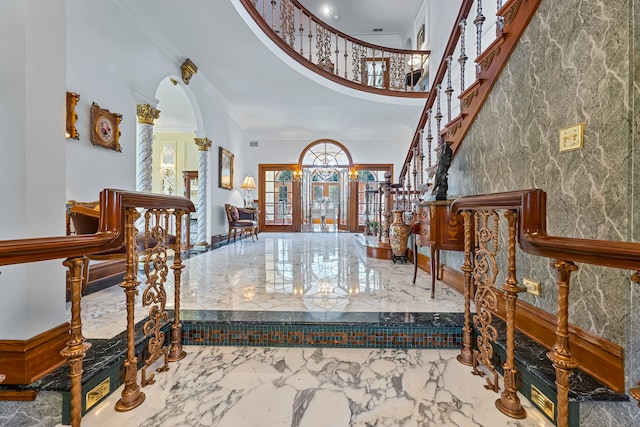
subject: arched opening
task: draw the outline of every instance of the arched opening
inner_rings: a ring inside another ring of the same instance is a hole
[[[274,165],[259,165],[260,181],[259,185],[261,220],[261,229],[271,231],[334,232],[338,231],[363,232],[375,217],[379,200],[377,196],[378,184],[384,181],[385,172],[393,173],[393,164],[355,164],[348,149],[339,142],[331,139],[321,139],[311,143],[302,150],[298,164]]]
[[[302,173],[301,185],[302,220],[302,231],[326,231],[349,230],[349,219],[350,215],[349,204],[350,177],[353,172],[351,155],[343,145],[333,140],[318,140],[307,146],[300,156],[299,166]]]
[[[170,195],[188,196],[198,206],[198,149],[194,141],[197,127],[196,115],[192,103],[184,89],[174,78],[167,77],[159,84],[155,96],[159,101],[157,108],[160,112],[159,118],[155,122],[153,130],[152,179],[152,192]],[[196,214],[192,213],[186,233],[189,235],[188,246],[195,245],[198,235]]]

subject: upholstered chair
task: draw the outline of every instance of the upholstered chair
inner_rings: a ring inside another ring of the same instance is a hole
[[[258,238],[258,222],[255,216],[255,210],[243,208],[229,204],[225,204],[225,210],[228,222],[229,228],[227,243],[229,243],[232,232],[233,232],[235,243],[237,231],[240,231],[240,237],[242,237],[242,233],[246,232],[250,233],[253,241]]]

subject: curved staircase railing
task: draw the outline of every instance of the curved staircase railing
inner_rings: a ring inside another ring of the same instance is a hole
[[[137,382],[138,363],[136,356],[134,329],[135,323],[134,314],[135,296],[138,292],[138,264],[143,264],[147,280],[143,295],[143,306],[149,306],[149,319],[144,326],[144,334],[149,340],[147,351],[148,358],[143,361],[142,386],[152,382],[154,376],[145,377],[145,369],[163,356],[165,361],[180,360],[185,354],[181,345],[180,302],[180,275],[184,266],[180,257],[182,219],[196,209],[191,201],[183,197],[105,189],[100,193],[100,218],[99,231],[95,234],[8,240],[0,241],[0,266],[29,263],[47,260],[64,259],[63,264],[68,268],[71,291],[71,317],[69,339],[60,354],[66,358],[70,369],[71,396],[70,421],[73,427],[80,427],[82,408],[82,362],[91,345],[82,334],[81,307],[81,296],[85,266],[90,255],[114,251],[120,253],[127,263],[124,281],[120,286],[124,288],[127,302],[127,359],[124,363],[125,388],[115,410],[131,410],[145,399]],[[168,275],[167,248],[175,251],[171,268],[174,272],[175,296],[175,318],[169,321],[165,306],[164,278]],[[162,322],[171,322],[170,348],[164,345],[164,334],[161,330]],[[141,229],[139,234],[135,223],[140,216]],[[176,240],[171,241],[169,232],[173,228]]]
[[[359,40],[329,26],[306,9],[296,0],[239,0],[250,15],[261,28],[279,47],[302,65],[335,82],[355,89],[379,94],[403,97],[424,98],[428,95],[425,89],[429,87],[428,64],[430,51],[396,49],[376,45]]]
[[[502,70],[539,5],[541,0],[511,0],[503,1],[463,0],[437,72],[433,78],[427,100],[399,176],[400,183],[413,179],[414,188],[422,187],[433,178],[437,163],[438,154],[445,143],[449,143],[454,155],[471,126]]]

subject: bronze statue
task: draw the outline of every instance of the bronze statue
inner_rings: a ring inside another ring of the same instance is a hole
[[[438,155],[438,162],[435,177],[434,187],[432,192],[435,196],[435,200],[446,200],[446,196],[448,188],[448,170],[451,164],[453,152],[450,147],[450,142],[446,142],[441,145],[441,149]]]

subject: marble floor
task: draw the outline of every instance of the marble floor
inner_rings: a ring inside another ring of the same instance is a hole
[[[140,407],[125,413],[115,412],[113,408],[121,393],[122,387],[83,417],[83,426],[363,426],[552,426],[550,422],[521,396],[528,415],[524,420],[513,420],[501,414],[493,405],[499,395],[484,389],[484,379],[471,375],[471,369],[456,362],[457,350],[419,350],[185,346],[187,358],[170,365],[170,371],[156,375],[156,383],[145,387],[146,400]],[[262,233],[256,242],[247,239],[186,259],[181,288],[181,308],[195,310],[294,311],[324,313],[323,319],[346,312],[462,312],[462,295],[441,284],[437,285],[436,298],[431,301],[429,275],[419,270],[416,286],[412,284],[413,266],[365,257],[352,233]],[[124,297],[121,287],[115,286],[83,298],[84,334],[89,338],[109,338],[125,330]],[[140,302],[140,291],[136,308],[136,318],[141,319],[148,314]],[[173,301],[173,283],[167,280],[168,301]]]

